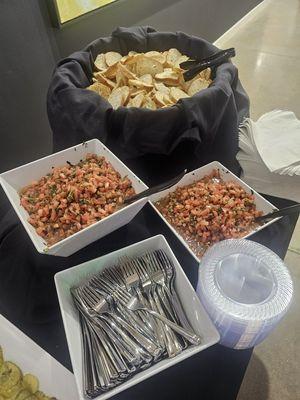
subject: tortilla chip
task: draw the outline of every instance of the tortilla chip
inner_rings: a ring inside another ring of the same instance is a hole
[[[164,94],[169,95],[170,91],[170,89],[161,82],[155,82],[154,85],[155,89],[160,92]]]
[[[147,108],[152,110],[156,110],[157,108],[157,107],[155,103],[149,96],[149,95],[144,97],[144,101],[142,105],[142,107]]]
[[[124,96],[123,87],[119,87],[113,90],[112,91],[108,98],[109,103],[111,104],[114,109],[116,109],[124,104]]]
[[[102,75],[109,79],[114,79],[116,76],[117,71],[118,67],[117,63],[110,66],[104,71],[103,70]]]
[[[99,88],[99,84],[101,84],[97,81],[95,82],[91,85],[86,88],[88,89],[97,93],[98,93]]]
[[[150,85],[145,82],[142,81],[138,79],[130,79],[129,78],[128,83],[130,86],[134,86],[138,88],[144,88],[149,89],[153,88],[153,86],[151,83]]]
[[[123,105],[127,105],[126,104],[128,101],[130,97],[130,90],[128,86],[123,86],[122,88],[121,86],[123,98]]]
[[[181,70],[180,64],[184,62],[189,60],[189,57],[185,55],[180,56],[177,60],[176,60],[174,65],[176,68],[180,68]]]
[[[148,74],[152,75],[153,77],[157,74],[163,72],[163,65],[159,62],[152,58],[141,55],[141,56],[137,58],[136,67],[136,72],[138,76],[140,76]]]
[[[176,87],[172,87],[170,90],[170,97],[176,102],[178,102],[181,98],[185,98],[189,97],[187,93],[186,93],[182,90],[181,89]]]
[[[180,82],[179,81],[179,77],[177,73],[175,72],[170,68],[165,68],[164,71],[155,75],[155,79],[162,81],[166,84],[171,84]]]
[[[116,85],[113,81],[109,79],[104,76],[103,77],[103,73],[99,72],[94,75],[94,76],[98,81],[111,88],[111,89],[115,88]]]
[[[130,100],[132,108],[133,107],[139,107],[137,108],[141,107],[144,100],[144,95],[143,93],[139,93],[138,95],[134,97]]]
[[[98,91],[99,95],[100,95],[105,98],[107,99],[109,96],[111,92],[111,89],[107,86],[99,82],[98,81],[99,86],[98,87]]]
[[[105,53],[105,60],[107,65],[110,66],[116,63],[122,59],[122,55],[116,52],[112,52],[114,51]]]
[[[173,105],[174,103],[174,102],[169,95],[165,94],[163,95],[164,97],[164,101],[166,105]]]
[[[167,59],[167,64],[169,64],[171,66],[175,65],[176,61],[183,55],[175,48],[172,48],[168,50]]]
[[[188,95],[191,96],[192,96],[198,92],[202,90],[207,88],[209,86],[209,82],[200,78],[199,78],[194,81],[193,81],[188,90]]]
[[[153,80],[152,75],[148,74],[147,74],[140,76],[139,79],[140,80],[148,85],[154,86],[153,85]]]
[[[146,90],[133,87],[130,86],[130,96],[133,97],[134,97],[141,93],[146,94]]]
[[[98,54],[94,63],[95,67],[100,71],[106,70],[107,66],[105,59],[105,54],[101,53],[102,54]]]
[[[120,71],[120,74],[125,76],[126,78],[131,79],[137,79],[136,75],[130,71],[127,67],[127,66],[124,65],[120,63],[119,62],[117,66],[119,73]]]
[[[209,67],[204,70],[200,72],[200,77],[205,80],[209,80],[211,76],[211,68]]]
[[[147,57],[149,57],[155,60],[164,65],[166,61],[166,54],[156,51],[149,51],[145,53],[146,58]]]
[[[166,103],[164,98],[164,94],[160,92],[156,91],[158,92],[155,92],[153,100],[155,101],[158,106],[162,106],[161,107],[166,105]]]

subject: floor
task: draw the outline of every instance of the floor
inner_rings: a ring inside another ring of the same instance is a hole
[[[251,105],[251,117],[255,120],[265,112],[275,109],[285,109],[294,111],[296,115],[300,120],[300,0],[265,0],[239,23],[219,39],[215,44],[221,48],[235,47],[237,52],[234,62],[238,67],[241,81],[250,97]],[[300,364],[299,360],[300,348],[300,337],[299,333],[300,321],[299,305],[300,301],[300,219],[298,223],[285,260],[289,268],[294,282],[294,301],[285,319],[271,335],[260,345],[254,351],[238,396],[238,400],[293,400],[300,399]]]

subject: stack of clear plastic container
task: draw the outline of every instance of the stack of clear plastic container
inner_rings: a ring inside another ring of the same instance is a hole
[[[208,250],[200,263],[197,293],[219,332],[221,337],[220,343],[231,348],[240,349],[253,347],[262,341],[275,327],[285,314],[290,304],[293,293],[293,284],[289,273],[282,260],[273,252],[264,246],[248,240],[238,239],[230,239],[218,243]]]

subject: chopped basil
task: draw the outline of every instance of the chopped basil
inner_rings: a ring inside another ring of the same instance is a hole
[[[57,186],[55,184],[50,187],[50,192],[51,196],[54,196],[56,194],[57,190]]]
[[[32,197],[28,197],[28,202],[32,204],[35,204],[36,200],[36,199]]]
[[[72,202],[74,199],[74,192],[73,191],[69,191],[67,196],[67,200],[68,202]]]

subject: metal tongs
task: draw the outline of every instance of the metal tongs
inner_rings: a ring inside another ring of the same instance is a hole
[[[209,67],[216,67],[227,61],[230,58],[235,57],[236,53],[234,48],[230,48],[228,49],[219,51],[208,57],[201,60],[189,60],[181,63],[180,68],[188,70],[183,73],[184,81],[188,81],[192,79],[200,72],[204,70]]]
[[[175,177],[167,181],[147,189],[137,194],[136,194],[124,199],[124,204],[129,204],[133,202],[152,195],[159,192],[163,191],[173,186],[181,180],[188,170],[186,168],[185,170]]]
[[[259,223],[271,220],[277,218],[293,214],[294,213],[299,213],[300,211],[300,204],[295,204],[297,205],[294,205],[277,210],[275,210],[272,212],[265,215],[260,216],[255,218],[255,222],[261,222]]]

